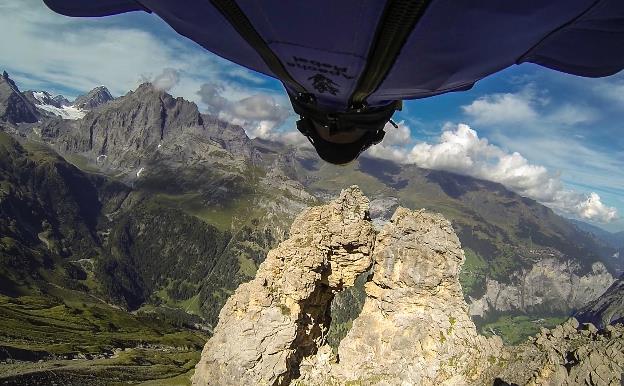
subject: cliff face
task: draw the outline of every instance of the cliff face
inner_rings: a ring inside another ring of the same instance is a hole
[[[99,157],[99,162],[111,167],[123,169],[137,167],[157,151],[159,143],[169,136],[171,130],[180,130],[201,126],[201,118],[196,106],[190,102],[177,99],[157,90],[151,84],[143,84],[136,90],[123,97],[111,101],[88,114],[80,122],[79,130],[67,129],[55,140],[61,151],[71,153],[91,153],[94,157]],[[47,126],[41,131],[51,138],[57,134]]]
[[[509,283],[502,283],[493,279],[486,279],[486,287],[485,294],[477,299],[471,299],[470,306],[470,314],[483,317],[490,311],[506,312],[511,311],[519,311],[524,312],[534,309],[541,309],[549,313],[566,313],[570,308],[577,309],[600,296],[614,281],[613,277],[601,262],[595,262],[590,272],[582,275],[579,265],[569,261],[561,261],[554,258],[546,258],[536,263],[528,269],[522,269],[512,275]]]
[[[624,328],[620,325],[599,331],[591,323],[580,327],[574,318],[551,331],[546,330],[521,346],[505,347],[499,337],[488,338],[479,335],[470,317],[458,278],[464,259],[464,254],[450,223],[440,215],[399,208],[376,236],[368,214],[369,202],[357,187],[351,187],[329,204],[308,209],[293,223],[289,238],[269,253],[254,280],[240,286],[222,309],[218,325],[204,349],[193,379],[194,385],[234,385],[243,384],[266,385],[479,385],[496,384],[571,385],[586,382],[599,385],[617,385],[624,367]],[[358,276],[373,264],[365,287],[366,297],[363,308],[335,354],[326,343],[326,333],[331,320],[330,303],[337,292],[352,285]]]
[[[37,122],[38,118],[38,112],[32,103],[22,95],[17,86],[9,77],[7,73],[3,72],[0,76],[0,122],[4,121],[15,124],[24,122],[29,123]]]
[[[606,292],[596,299],[590,302],[584,307],[576,313],[575,317],[580,321],[585,322],[589,322],[602,327],[611,324],[620,323],[624,323],[624,276],[622,276],[609,287]]]

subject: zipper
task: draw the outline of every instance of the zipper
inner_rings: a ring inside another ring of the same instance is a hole
[[[349,100],[349,108],[358,109],[365,107],[366,100],[380,85],[386,77],[415,26],[422,17],[431,0],[388,0],[376,32],[375,37],[369,52],[366,65]]]
[[[210,0],[213,5],[225,18],[238,33],[261,57],[270,70],[283,82],[288,83],[294,90],[300,94],[307,94],[307,90],[290,75],[278,57],[271,49],[258,32],[242,10],[238,5],[235,0]]]

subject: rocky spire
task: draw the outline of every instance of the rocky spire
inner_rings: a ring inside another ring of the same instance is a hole
[[[4,121],[15,124],[20,123],[33,123],[38,121],[39,115],[34,105],[26,98],[22,95],[17,86],[10,78],[7,72],[4,70],[0,79],[0,121]]]
[[[362,311],[338,349],[338,358],[333,358],[328,347],[322,347],[317,355],[306,360],[301,368],[300,384],[344,384],[349,382],[367,384],[383,375],[383,380],[390,385],[414,384],[421,385],[466,384],[470,379],[483,378],[493,364],[503,356],[503,344],[499,337],[487,338],[479,335],[469,316],[458,279],[464,260],[464,254],[450,223],[440,215],[423,211],[413,211],[399,207],[377,236],[373,253],[374,267],[372,278],[365,286],[367,296]]]
[[[373,227],[368,218],[368,200],[358,188],[353,187],[343,191],[338,199],[326,205],[310,208],[296,218],[290,230],[290,238],[268,253],[266,260],[261,264],[254,280],[240,286],[223,307],[213,336],[205,346],[192,381],[197,385],[286,385],[299,375],[299,364],[304,357],[314,355],[317,349],[324,341],[330,323],[329,310],[335,292],[352,285],[357,277],[369,268],[374,237]]]

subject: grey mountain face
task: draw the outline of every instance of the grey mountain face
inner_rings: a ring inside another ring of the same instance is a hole
[[[181,98],[174,98],[170,95],[155,88],[150,83],[145,83],[126,95],[111,101],[90,112],[81,120],[75,122],[65,121],[49,121],[42,125],[41,134],[48,140],[54,143],[61,152],[83,155],[101,168],[126,172],[131,180],[137,178],[137,173],[146,175],[156,168],[162,170],[173,170],[179,168],[199,168],[201,164],[210,164],[216,162],[222,166],[214,168],[211,172],[231,174],[244,168],[243,162],[252,158],[251,143],[242,128],[218,120],[213,117],[200,114],[196,105]]]
[[[579,321],[584,322],[592,323],[597,326],[604,327],[610,324],[624,323],[624,275],[610,286],[606,292],[596,299],[589,303],[574,315]]]
[[[571,220],[578,228],[582,230],[590,233],[600,240],[611,246],[615,248],[620,248],[624,249],[624,231],[616,232],[610,232],[596,226],[577,220]]]
[[[485,293],[479,298],[471,298],[469,310],[472,316],[486,317],[488,313],[503,312],[529,312],[536,309],[541,309],[549,314],[565,314],[572,309],[578,309],[599,296],[608,287],[613,283],[614,278],[601,262],[594,263],[591,271],[586,273],[580,273],[579,265],[573,261],[551,257],[541,259],[531,266],[520,270],[513,273],[509,281],[486,279],[486,286]]]
[[[62,95],[58,95],[52,98],[55,103],[55,105],[59,107],[72,105],[72,103]]]
[[[20,92],[16,84],[11,80],[6,72],[3,72],[2,76],[0,76],[0,120],[14,124],[21,123],[33,123],[38,121],[39,113],[32,103]]]
[[[90,91],[86,94],[77,97],[73,104],[76,107],[80,109],[89,110],[96,108],[114,99],[107,88],[103,86],[99,86]]]

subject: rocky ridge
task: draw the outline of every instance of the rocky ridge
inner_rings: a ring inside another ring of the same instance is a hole
[[[578,311],[575,316],[579,321],[592,323],[597,326],[602,327],[616,323],[624,323],[624,276],[613,283],[606,292],[599,297],[591,301]]]
[[[592,323],[580,324],[574,317],[552,329],[544,329],[525,343],[508,349],[508,356],[498,371],[497,377],[498,385],[521,385],[544,386],[551,385],[566,386],[585,385],[608,386],[620,386],[624,376],[624,325],[620,324],[607,326],[599,331]]]
[[[12,124],[21,123],[32,123],[37,122],[39,114],[34,106],[19,90],[16,84],[11,80],[6,72],[3,72],[0,78],[0,122],[4,121]]]
[[[624,328],[620,325],[599,331],[591,324],[583,325],[582,330],[574,319],[552,330],[544,330],[535,338],[518,347],[505,347],[499,337],[487,338],[479,335],[469,315],[458,278],[465,256],[450,223],[439,214],[398,208],[389,223],[375,236],[368,212],[369,202],[356,186],[343,191],[339,198],[323,206],[310,208],[299,216],[291,228],[291,236],[268,254],[255,279],[240,286],[221,311],[218,327],[204,349],[193,379],[194,385],[232,385],[237,384],[282,385],[291,383],[298,385],[391,385],[580,384],[617,385],[624,365]],[[372,274],[365,285],[366,297],[363,309],[345,338],[340,343],[336,354],[325,343],[325,332],[331,319],[329,304],[335,293],[351,285],[359,274],[366,271],[372,262]]]

